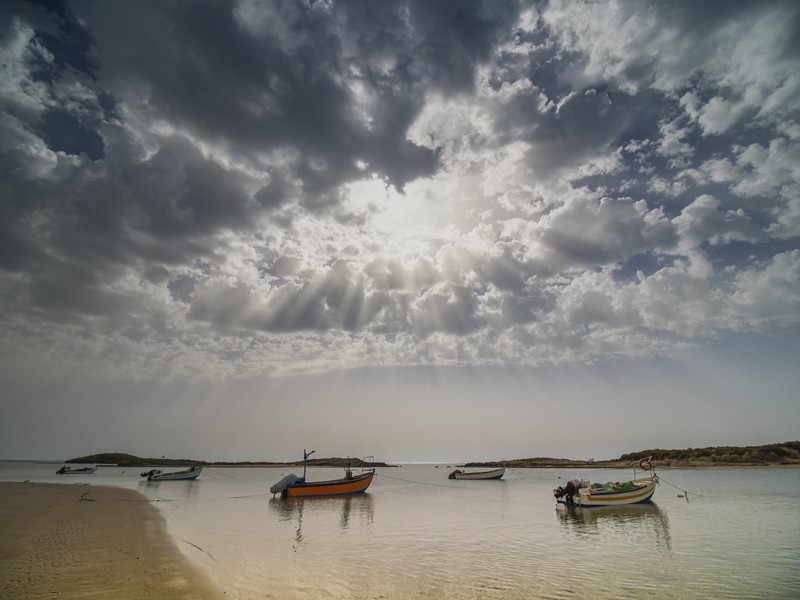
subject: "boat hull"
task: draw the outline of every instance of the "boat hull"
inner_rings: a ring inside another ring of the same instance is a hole
[[[448,478],[459,480],[494,480],[501,479],[505,472],[505,468],[494,469],[494,470],[479,472],[471,472],[473,473],[454,471]]]
[[[355,476],[351,479],[342,479],[329,481],[296,483],[288,486],[282,493],[285,497],[302,497],[331,496],[357,494],[365,492],[372,482],[374,476],[374,472],[370,472]]]
[[[92,474],[97,471],[97,467],[89,467],[83,468],[71,469],[67,467],[61,467],[63,468],[56,472],[58,474],[64,474],[68,475],[72,474],[76,475],[87,474]]]
[[[580,488],[578,495],[574,499],[574,506],[587,507],[597,507],[626,506],[650,502],[654,494],[658,480],[657,476],[644,480],[639,480],[632,482],[640,487],[629,491],[619,492],[594,492],[590,489]],[[567,505],[566,499],[558,499],[557,503]]]
[[[165,473],[155,474],[148,476],[148,481],[187,481],[196,479],[201,473],[204,467],[199,467],[192,471],[184,471],[169,473]]]

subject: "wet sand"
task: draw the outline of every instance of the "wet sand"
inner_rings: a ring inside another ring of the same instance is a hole
[[[222,599],[225,595],[205,574],[191,565],[168,534],[163,517],[147,499],[136,491],[112,487],[69,484],[0,483],[0,598],[30,598],[169,599]]]

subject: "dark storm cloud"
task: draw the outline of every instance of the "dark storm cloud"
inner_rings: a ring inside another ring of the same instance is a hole
[[[114,264],[134,266],[139,260],[183,263],[214,252],[206,237],[224,228],[246,229],[260,213],[296,199],[313,211],[339,202],[338,186],[361,175],[355,162],[361,160],[396,187],[434,172],[437,153],[409,142],[404,135],[431,89],[454,94],[472,87],[475,67],[486,59],[517,9],[513,3],[383,4],[378,10],[359,2],[335,4],[331,9],[298,2],[281,2],[263,6],[270,27],[251,28],[232,2],[55,3],[41,7],[17,1],[6,6],[4,38],[11,49],[16,41],[21,96],[7,98],[9,136],[38,135],[50,153],[37,152],[52,175],[43,179],[30,172],[32,162],[15,150],[7,150],[6,198],[2,206],[8,225],[6,264],[21,269],[26,261],[74,260],[113,277]],[[284,165],[264,165],[272,180],[250,199],[241,176],[200,155],[196,147],[174,135],[160,138],[154,154],[145,157],[126,140],[131,133],[112,124],[133,110],[146,120],[159,121],[250,164],[257,153],[289,153]],[[36,251],[33,211],[49,216],[50,235]],[[97,168],[65,160],[59,152],[105,162]],[[341,82],[355,71],[363,99]],[[366,107],[366,119],[353,109],[359,103]],[[345,53],[344,46],[356,48],[359,54]]]
[[[488,55],[495,37],[514,11],[487,3],[386,5],[375,21],[368,20],[370,7],[360,3],[336,5],[332,13],[299,3],[269,4],[266,17],[292,41],[286,48],[278,37],[248,29],[234,14],[236,5],[216,2],[159,2],[134,6],[127,2],[75,3],[75,11],[93,34],[76,25],[69,5],[57,5],[59,14],[39,12],[30,25],[44,52],[48,52],[47,79],[63,81],[72,65],[80,63],[85,72],[92,74],[96,65],[101,82],[94,90],[95,113],[102,115],[108,94],[143,111],[146,118],[163,119],[212,144],[223,144],[237,155],[280,150],[297,151],[294,174],[274,170],[274,181],[261,196],[271,206],[290,200],[292,189],[278,182],[299,179],[307,205],[316,206],[340,184],[359,175],[354,161],[361,159],[397,186],[434,171],[436,153],[406,141],[405,132],[421,107],[425,91],[432,86],[453,92],[471,86],[475,66]],[[74,107],[54,107],[56,92],[51,87],[50,98],[42,107],[34,131],[39,132],[51,150],[88,155],[93,161],[103,157],[103,143],[97,120],[87,122]],[[388,38],[400,43],[385,50],[393,64],[383,71],[366,64],[357,65],[368,95],[369,125],[353,112],[353,92],[340,84],[355,58],[343,55],[344,42],[369,52]],[[225,212],[211,213],[209,194],[186,193],[183,202],[197,216],[193,223],[202,227]],[[17,2],[17,20],[34,11],[26,4]],[[31,70],[33,81],[44,81],[40,68]],[[330,26],[333,18],[346,24],[340,31]],[[375,22],[392,25],[388,32],[375,28]],[[195,198],[198,203],[196,210],[189,207]],[[170,218],[159,225],[170,227]]]
[[[348,93],[334,81],[342,68],[337,40],[320,29],[322,24],[313,12],[287,3],[285,12],[276,11],[272,16],[301,40],[293,48],[284,48],[273,37],[255,35],[234,17],[234,4],[214,2],[190,3],[171,2],[146,4],[141,6],[113,2],[83,6],[84,15],[98,34],[104,77],[113,93],[137,99],[149,117],[163,119],[212,144],[224,144],[238,154],[293,148],[300,152],[299,173],[313,195],[347,180],[354,173],[353,157],[362,134],[348,103]],[[320,169],[309,166],[315,160],[321,164]]]
[[[42,251],[33,241],[22,235],[20,231],[12,226],[11,223],[0,223],[0,268],[13,272],[19,272],[32,263],[37,262],[43,259]]]
[[[787,263],[798,233],[798,98],[796,7],[793,3],[701,3],[450,1],[435,2],[173,1],[4,3],[0,9],[0,282],[7,313],[83,327],[82,336],[103,345],[109,330],[150,350],[173,342],[228,360],[269,356],[275,339],[292,340],[286,362],[350,355],[333,340],[347,338],[356,362],[391,361],[392,351],[406,343],[400,360],[532,360],[533,354],[573,357],[609,345],[623,354],[664,347],[655,330],[691,335],[762,323],[764,297],[744,288],[762,281],[785,281],[779,314],[791,313],[795,281]],[[692,314],[681,321],[670,312],[678,296]]]
[[[179,140],[173,140],[164,143],[157,153],[147,160],[135,164],[134,168],[127,170],[119,169],[114,179],[124,183],[117,192],[131,203],[131,225],[166,243],[175,240],[198,238],[222,228],[236,229],[247,225],[250,201],[242,188],[240,179],[217,164],[203,157],[194,146]]]
[[[264,5],[265,18],[272,22],[266,30],[253,30],[237,16],[235,4],[215,2],[160,2],[136,6],[123,2],[80,4],[78,10],[96,36],[104,81],[115,95],[136,95],[153,118],[164,118],[211,143],[227,144],[236,154],[290,149],[299,152],[297,173],[309,195],[323,194],[357,175],[355,160],[362,159],[398,187],[417,177],[431,174],[436,165],[436,154],[405,141],[405,132],[417,113],[430,86],[452,92],[471,86],[476,65],[489,54],[495,37],[514,11],[492,7],[493,3],[436,3],[386,4],[377,8],[361,3],[341,3],[328,10],[319,5],[290,2]],[[385,50],[392,65],[383,70],[346,53],[350,44],[367,53],[387,39],[399,44]],[[353,108],[360,100],[342,82],[352,68],[365,88],[370,123],[365,123]],[[375,28],[376,23],[391,25],[389,32]],[[368,18],[375,8],[375,19]]]

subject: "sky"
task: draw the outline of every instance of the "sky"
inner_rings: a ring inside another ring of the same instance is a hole
[[[0,4],[0,459],[62,459],[103,452],[211,460],[295,460],[310,448],[322,456],[373,456],[386,462],[493,460],[541,456],[602,459],[644,449],[773,443],[800,439],[800,4],[794,1],[315,1],[7,1]]]

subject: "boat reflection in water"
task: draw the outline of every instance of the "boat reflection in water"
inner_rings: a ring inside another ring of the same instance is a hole
[[[270,509],[276,513],[280,521],[289,521],[296,520],[297,524],[295,531],[293,548],[296,552],[306,541],[306,534],[317,532],[323,537],[331,534],[332,524],[336,521],[331,517],[338,516],[338,531],[345,531],[350,527],[370,527],[374,521],[373,503],[372,498],[369,494],[360,494],[337,497],[307,497],[303,498],[281,497],[274,497],[269,500]]]
[[[170,502],[181,500],[186,500],[197,501],[202,484],[202,480],[197,479],[168,482],[169,492]],[[153,480],[145,479],[138,482],[138,490],[149,497],[157,494],[162,483],[160,480]]]
[[[603,507],[586,507],[557,505],[556,512],[564,529],[574,534],[581,541],[590,541],[595,542],[598,538],[628,540],[633,534],[640,538],[651,538],[655,546],[667,554],[672,554],[669,524],[667,515],[654,502],[634,505]]]

